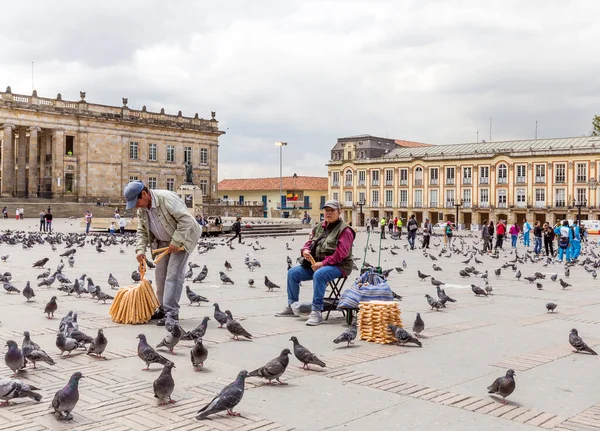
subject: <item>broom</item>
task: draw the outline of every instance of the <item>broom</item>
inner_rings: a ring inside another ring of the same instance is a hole
[[[147,323],[151,318],[155,311],[160,305],[150,282],[144,278],[147,268],[145,260],[140,263],[139,270],[141,277],[139,284],[121,288],[117,293],[109,311],[110,319],[116,323],[129,324],[138,324]],[[158,263],[168,252],[168,247],[154,250],[152,254],[161,253],[155,260],[154,263]]]

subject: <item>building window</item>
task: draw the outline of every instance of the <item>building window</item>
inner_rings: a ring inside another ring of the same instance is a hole
[[[446,185],[453,185],[455,181],[455,168],[453,167],[447,167],[446,170]]]
[[[463,189],[463,207],[468,208],[470,208],[472,205],[472,191],[469,187],[468,189]]]
[[[334,171],[333,173],[332,171],[332,186],[339,186],[339,182],[340,174],[338,171]]]
[[[558,207],[565,207],[566,205],[566,190],[564,189],[555,189],[555,206]]]
[[[587,189],[583,188],[577,188],[575,191],[576,200],[576,204],[582,204],[586,205],[587,203]]]
[[[472,167],[463,167],[463,184],[472,184]]]
[[[192,147],[187,146],[185,147],[184,148],[184,162],[188,162],[192,163]]]
[[[576,182],[579,183],[586,183],[587,181],[587,163],[577,163],[576,166]]]
[[[505,189],[502,189],[498,190],[498,207],[501,208],[506,208],[507,206],[507,192]]]
[[[352,192],[350,191],[345,191],[344,195],[345,197],[345,206],[352,206],[353,204],[353,199]]]
[[[485,207],[489,206],[489,189],[480,189],[479,192],[479,204],[481,207]]]
[[[399,206],[402,207],[407,207],[408,195],[408,190],[406,189],[403,189],[399,190]]]
[[[394,176],[394,171],[392,170],[385,170],[385,185],[388,186],[393,186]]]
[[[148,160],[151,161],[156,161],[157,159],[157,144],[155,143],[151,143],[149,144],[148,153]]]
[[[480,168],[480,173],[479,180],[480,184],[489,184],[489,166],[483,166],[481,167]]]
[[[497,180],[498,184],[506,184],[507,182],[507,165],[502,163],[498,166],[497,171]]]
[[[349,150],[347,153],[347,160],[351,160],[352,158],[352,154]]]
[[[535,182],[538,183],[544,183],[546,182],[545,173],[546,165],[544,164],[538,164],[536,165],[535,166]]]
[[[386,207],[392,207],[393,205],[393,190],[389,189],[385,190],[385,197]]]
[[[445,190],[445,207],[447,208],[451,208],[454,206],[455,196],[455,192],[454,188],[449,190]]]
[[[545,194],[546,190],[544,189],[535,189],[535,206],[538,208],[545,206]]]
[[[359,192],[358,194],[359,198],[358,202],[363,204],[366,203],[366,196],[365,192]]]
[[[379,206],[379,191],[377,190],[372,190],[372,206],[376,206],[375,207]]]
[[[526,181],[526,170],[527,166],[525,165],[517,165],[516,168],[516,182],[519,183],[525,183]]]
[[[175,146],[173,145],[167,145],[166,161],[169,162],[174,162],[175,160]]]
[[[366,171],[358,171],[358,186],[366,186]]]
[[[332,196],[332,200],[333,199],[339,202],[339,192],[333,192]]]
[[[372,171],[371,172],[372,182],[372,186],[378,186],[379,184],[379,174],[380,174],[379,170],[374,170]]]
[[[200,164],[205,165],[209,164],[208,163],[208,149],[205,148],[201,148],[200,151]]]
[[[345,184],[343,184],[347,187],[351,187],[353,182],[353,174],[351,170],[347,170],[345,173]]]
[[[157,178],[155,177],[149,177],[148,180],[148,189],[156,189],[157,187]]]
[[[430,185],[438,185],[439,183],[439,168],[431,168],[429,169],[430,177]]]
[[[65,155],[71,156],[74,155],[74,136],[68,135],[66,136],[65,151]]]
[[[167,178],[166,181],[166,189],[169,191],[174,191],[174,178]]]
[[[414,190],[414,197],[413,206],[417,208],[421,208],[423,205],[423,201],[422,203],[423,197],[423,190],[421,189],[418,189]]]
[[[132,140],[129,145],[129,158],[132,159],[138,159],[138,142],[133,142]]]
[[[207,196],[208,184],[208,180],[206,179],[201,179],[200,182],[200,189],[202,190],[202,194],[203,196]]]
[[[415,186],[419,186],[423,185],[423,168],[421,167],[416,167],[414,173],[414,184]]]
[[[439,191],[436,189],[432,190],[429,190],[429,204],[431,208],[437,208],[439,204]]]
[[[559,164],[555,164],[555,182],[558,183],[565,183],[566,181],[566,165],[563,163]]]
[[[408,169],[400,169],[399,172],[399,185],[407,185],[408,183]]]
[[[516,206],[520,208],[522,208],[526,206],[526,192],[524,188],[518,188],[516,191]]]
[[[138,176],[136,175],[130,175],[129,178],[129,182],[135,181],[139,180]]]

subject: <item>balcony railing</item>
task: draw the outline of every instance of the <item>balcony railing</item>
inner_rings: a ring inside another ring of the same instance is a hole
[[[454,185],[455,183],[455,182],[454,178],[446,178],[446,180],[445,184],[448,185]]]
[[[490,205],[489,202],[480,202],[479,205],[480,208],[489,208]]]
[[[445,206],[447,208],[453,208],[454,206],[454,201],[446,201]]]
[[[516,202],[516,207],[519,208],[526,208],[527,205],[526,202]]]
[[[392,207],[393,207],[393,201],[386,201],[385,206],[389,208]]]
[[[546,177],[544,176],[536,176],[535,179],[535,183],[546,183]]]
[[[421,179],[415,179],[414,181],[414,185],[417,186],[422,186],[423,184],[423,180]]]
[[[407,201],[402,201],[400,202],[399,203],[399,207],[404,208],[406,208],[408,205]]]
[[[555,207],[560,208],[566,207],[566,203],[565,201],[561,201],[557,200],[555,203]]]
[[[546,206],[546,202],[544,201],[537,202],[537,200],[534,204],[534,207],[537,208],[544,208]]]
[[[564,184],[566,182],[566,178],[563,176],[558,176],[556,177],[555,178],[555,183]]]
[[[407,179],[400,179],[399,181],[399,185],[403,185],[404,186],[408,185],[408,183]]]
[[[517,176],[516,179],[516,183],[525,183],[526,181],[526,177],[524,176]]]
[[[587,175],[586,177],[578,176],[576,179],[576,183],[580,184],[585,183],[587,183]]]
[[[507,208],[507,203],[505,202],[499,202],[497,206],[499,208]]]
[[[465,177],[462,182],[464,183],[462,184],[468,185],[472,184],[472,178],[468,177],[470,178]]]
[[[339,181],[332,181],[332,187],[339,187]]]
[[[479,179],[479,183],[482,184],[489,184],[489,177],[482,177]]]
[[[414,207],[417,208],[421,208],[423,207],[423,203],[421,201],[418,201],[414,202]]]
[[[344,184],[345,187],[352,187],[353,183],[352,181],[345,181]]]
[[[463,201],[463,208],[470,208],[472,207],[472,203],[470,202]]]
[[[393,186],[393,180],[386,180],[385,183],[386,186]]]
[[[431,178],[430,181],[430,185],[438,185],[439,183],[439,179],[437,178]]]
[[[287,202],[283,207],[283,210],[292,210],[297,209],[304,210],[308,210],[312,209],[312,203],[308,203],[308,205],[307,205],[303,202],[299,202],[301,201],[296,202],[290,201],[291,202]],[[246,201],[245,201],[241,204],[246,205],[252,204],[250,202]],[[277,209],[281,211],[281,204],[277,204]],[[261,206],[263,203],[261,200],[260,202]]]
[[[380,202],[378,201],[372,201],[372,205],[370,206],[374,207],[378,207],[380,206]]]
[[[436,201],[430,201],[429,207],[432,208],[437,208],[438,206],[438,202]]]
[[[497,178],[497,183],[500,184],[506,184],[507,182],[507,178],[505,177],[501,177]]]
[[[353,205],[353,201],[345,201],[344,204],[345,207],[352,207]]]
[[[362,180],[360,180],[358,181],[358,185],[359,187],[363,186],[362,187],[366,186],[366,181]]]
[[[372,186],[379,186],[379,180],[372,180]]]

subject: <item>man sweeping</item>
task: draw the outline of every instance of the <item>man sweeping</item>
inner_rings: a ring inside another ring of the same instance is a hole
[[[155,276],[157,296],[161,306],[151,318],[158,321],[157,326],[165,326],[165,312],[171,312],[172,317],[177,321],[179,316],[179,301],[182,294],[187,262],[191,253],[195,248],[201,233],[201,228],[178,195],[173,192],[165,190],[149,190],[142,181],[132,181],[125,186],[124,195],[127,202],[126,209],[137,208],[137,216],[138,220],[136,248],[136,258],[139,263],[144,262],[147,247],[154,249],[168,247],[168,255],[156,265]]]

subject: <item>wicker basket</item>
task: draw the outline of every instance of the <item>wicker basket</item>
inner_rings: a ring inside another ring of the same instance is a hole
[[[399,304],[394,301],[371,301],[367,302],[360,302],[357,322],[361,340],[383,344],[390,344],[398,342],[388,328],[388,324],[393,324],[398,326],[402,326],[401,314]]]

